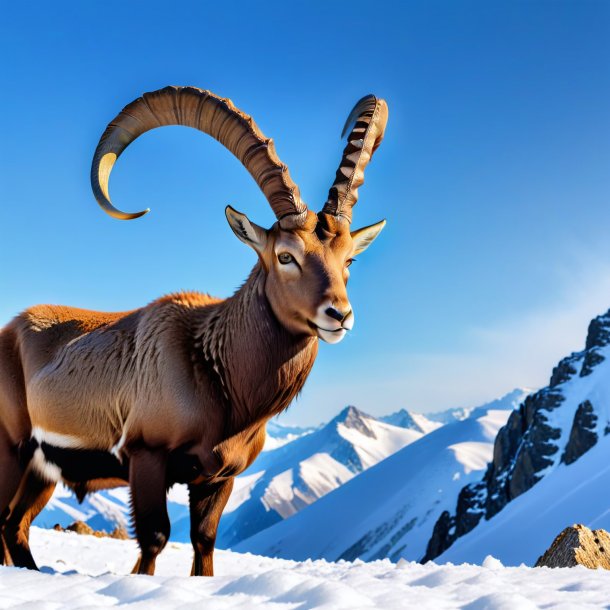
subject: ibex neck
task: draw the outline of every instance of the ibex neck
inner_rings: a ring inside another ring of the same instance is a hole
[[[310,372],[317,354],[318,341],[316,337],[291,335],[277,320],[265,295],[265,273],[257,264],[244,284],[235,294],[220,305],[214,325],[214,349],[220,362],[218,372],[223,378],[224,385],[231,407],[231,417],[235,426],[247,425],[257,420],[268,419],[285,409],[302,388]]]

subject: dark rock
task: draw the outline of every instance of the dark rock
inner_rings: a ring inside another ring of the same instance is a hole
[[[603,315],[597,317],[592,320],[589,325],[585,347],[586,350],[604,347],[610,344],[610,310]]]
[[[598,418],[590,401],[586,400],[578,406],[575,414],[568,442],[561,459],[566,464],[572,464],[597,443],[598,438],[595,431]]]
[[[456,538],[455,531],[455,521],[448,511],[444,511],[440,516],[434,527],[432,535],[428,543],[425,556],[421,559],[421,563],[425,563],[432,560],[440,555],[452,545]]]
[[[599,352],[600,349],[610,344],[610,311],[605,314],[597,317],[590,322],[588,330],[585,348],[585,355],[580,374],[581,378],[589,375],[598,364],[604,361],[605,358]]]
[[[346,427],[355,429],[364,435],[372,438],[376,438],[375,433],[366,420],[367,416],[355,407],[353,406],[349,406],[343,411],[344,415],[343,423]]]
[[[552,457],[559,450],[554,442],[561,437],[561,431],[548,425],[547,414],[560,406],[564,399],[560,391],[550,388],[546,388],[527,397],[517,410],[512,412],[505,426],[499,430],[494,443],[493,460],[489,465],[482,481],[464,486],[458,497],[455,516],[446,511],[437,520],[423,561],[434,559],[452,545],[456,539],[474,529],[484,516],[488,520],[502,510],[506,504],[529,489],[539,481],[538,473],[553,463]]]
[[[455,536],[456,538],[464,535],[474,529],[485,515],[486,511],[486,507],[487,487],[484,481],[467,485],[461,490],[458,497],[455,521]]]
[[[494,445],[494,458],[485,477],[488,489],[486,504],[486,519],[490,518],[496,514],[511,500],[531,488],[539,479],[537,473],[553,463],[552,457],[558,450],[557,446],[552,442],[560,437],[560,431],[549,426],[545,413],[554,410],[565,400],[559,391],[547,388],[528,396],[517,411],[512,412],[506,425],[499,432]]]
[[[579,361],[583,358],[583,352],[576,352],[567,357],[563,358],[553,369],[549,385],[552,388],[569,380],[573,375],[577,374],[577,365],[580,365]]]
[[[522,443],[514,462],[514,467],[508,481],[509,499],[513,499],[529,489],[541,479],[536,474],[554,463],[550,456],[558,452],[558,447],[551,441],[560,439],[561,431],[548,425],[548,420],[541,408],[534,414],[534,420],[524,435]]]
[[[606,359],[596,351],[596,349],[592,349],[586,352],[585,356],[580,374],[581,377],[585,377],[592,373],[595,367]]]

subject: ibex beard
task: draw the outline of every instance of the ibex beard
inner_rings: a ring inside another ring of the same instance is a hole
[[[128,145],[147,130],[166,125],[186,125],[211,135],[239,158],[261,188],[278,220],[268,231],[228,206],[225,215],[236,236],[255,251],[259,259],[244,285],[226,301],[198,293],[174,293],[133,312],[103,313],[61,306],[40,305],[26,310],[0,331],[0,559],[2,563],[37,569],[29,547],[29,527],[61,481],[82,498],[92,491],[123,485],[130,485],[134,526],[141,553],[133,572],[153,575],[156,558],[168,541],[170,525],[166,507],[167,490],[177,482],[188,484],[193,553],[192,575],[212,575],[214,547],[219,519],[231,492],[234,477],[248,467],[263,448],[266,422],[287,407],[302,387],[315,361],[319,339],[337,344],[353,327],[354,315],[346,291],[351,260],[368,247],[382,229],[386,221],[351,232],[350,224],[365,166],[382,139],[387,119],[386,102],[369,95],[358,102],[346,122],[347,144],[327,201],[318,215],[308,209],[273,146],[251,118],[234,107],[231,101],[193,87],[168,87],[134,100],[109,124],[96,149],[92,166],[92,187],[99,205],[114,218],[133,219],[146,212],[127,214],[114,207],[108,196],[108,179],[114,163]]]

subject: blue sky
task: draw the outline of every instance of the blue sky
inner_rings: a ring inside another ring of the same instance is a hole
[[[234,238],[223,216],[228,202],[260,224],[272,225],[273,215],[252,179],[236,160],[212,139],[187,128],[167,128],[146,134],[123,155],[112,175],[111,192],[116,205],[129,211],[151,206],[152,213],[132,223],[114,221],[102,213],[90,194],[89,173],[92,152],[106,124],[127,103],[143,93],[172,83],[212,89],[254,116],[265,134],[275,139],[277,149],[311,208],[323,205],[343,148],[338,134],[354,101],[370,91],[386,99],[391,112],[385,139],[367,171],[354,216],[354,228],[387,217],[388,225],[378,240],[353,266],[349,292],[358,320],[351,336],[337,346],[324,345],[305,390],[283,421],[308,424],[329,418],[348,402],[376,415],[403,407],[421,411],[480,402],[518,386],[544,386],[555,362],[569,351],[582,348],[589,318],[610,308],[610,5],[605,2],[358,2],[301,2],[165,3],[149,2],[33,2],[5,4],[0,31],[2,62],[0,181],[0,324],[31,304],[48,302],[111,310],[134,308],[176,289],[196,289],[227,297],[242,282],[256,258]]]

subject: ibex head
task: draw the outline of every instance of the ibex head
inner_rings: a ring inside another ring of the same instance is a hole
[[[260,227],[229,206],[225,209],[227,219],[237,237],[256,251],[265,274],[265,293],[275,316],[292,333],[314,335],[330,343],[338,343],[353,326],[354,316],[347,294],[348,268],[354,258],[369,246],[385,225],[385,221],[354,231],[350,230],[352,209],[358,198],[357,188],[364,182],[364,169],[383,137],[388,114],[386,102],[371,95],[359,101],[348,117],[342,136],[349,132],[347,144],[327,201],[319,215],[308,210],[287,168],[278,158],[272,140],[266,138],[252,119],[234,107],[230,100],[220,98],[209,92],[190,87],[169,87],[145,94],[127,106],[108,126],[99,143],[94,156],[91,176],[94,193],[100,206],[114,218],[134,219],[148,212],[126,213],[114,208],[108,194],[108,179],[115,161],[129,144],[145,131],[165,125],[184,125],[196,128],[212,136],[237,156],[254,178],[267,198],[278,220],[269,230]]]

